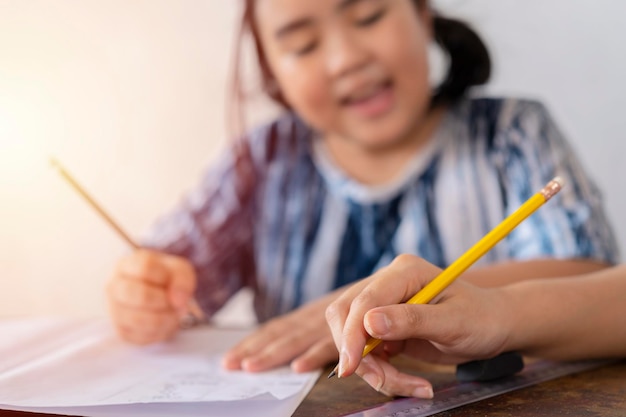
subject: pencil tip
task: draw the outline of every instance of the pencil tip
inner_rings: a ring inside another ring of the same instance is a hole
[[[328,375],[327,379],[329,379],[335,376],[336,375],[336,371],[334,370]]]

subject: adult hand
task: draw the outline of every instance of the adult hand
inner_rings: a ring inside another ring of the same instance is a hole
[[[433,395],[430,383],[422,378],[400,372],[388,362],[389,357],[401,353],[425,361],[446,364],[455,364],[474,359],[483,359],[495,356],[503,351],[507,338],[506,315],[500,314],[506,311],[506,300],[498,288],[482,289],[459,280],[448,288],[435,300],[437,304],[417,305],[403,304],[440,273],[440,269],[415,256],[401,255],[390,264],[367,279],[350,288],[328,307],[326,315],[334,340],[340,355],[338,375],[344,377],[356,373],[377,390],[389,395],[413,396],[430,399]],[[370,336],[384,341],[362,360],[363,348]]]
[[[188,314],[188,306],[196,287],[196,276],[192,265],[183,258],[148,250],[140,249],[119,261],[107,287],[107,292],[111,316],[118,332],[122,338],[130,342],[142,345],[161,341],[171,338],[178,329],[181,318]]]

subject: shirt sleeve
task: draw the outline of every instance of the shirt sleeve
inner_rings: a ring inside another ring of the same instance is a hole
[[[256,184],[258,180],[251,154],[249,142],[242,140],[228,149],[217,159],[217,163],[205,172],[199,185],[185,196],[183,200],[170,212],[159,219],[141,244],[146,247],[186,258],[193,264],[197,275],[197,285],[196,296],[201,308],[210,316],[222,307],[229,298],[242,287],[251,285],[254,273],[253,238],[253,216]]]
[[[497,141],[500,177],[507,215],[514,211],[530,197],[557,175],[564,180],[564,187],[560,192],[514,230],[507,238],[512,258],[526,259],[548,256],[563,259],[587,259],[614,264],[619,261],[618,247],[610,224],[604,211],[601,192],[589,177],[574,151],[567,142],[543,105],[533,101],[510,101],[504,103],[500,116]]]

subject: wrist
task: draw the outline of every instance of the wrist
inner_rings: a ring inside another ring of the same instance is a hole
[[[500,337],[503,342],[499,353],[506,352],[519,351],[523,349],[524,334],[523,323],[525,315],[523,305],[523,300],[520,301],[520,292],[516,285],[509,285],[490,289],[496,293],[494,299],[499,301],[496,311],[496,324],[495,328],[500,332]]]

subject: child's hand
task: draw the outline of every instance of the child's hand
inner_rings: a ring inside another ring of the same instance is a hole
[[[305,372],[318,369],[338,359],[338,355],[329,329],[324,314],[327,307],[344,289],[340,289],[320,299],[307,304],[292,312],[273,319],[264,324],[261,328],[241,342],[227,353],[223,360],[223,366],[228,369],[241,369],[251,372],[256,372],[265,370],[290,363],[292,369],[297,372]]]
[[[194,269],[188,261],[182,258],[142,249],[136,251],[119,262],[107,288],[108,297],[112,318],[119,334],[127,341],[138,344],[147,344],[165,340],[174,335],[179,327],[180,318],[187,313],[187,306],[196,287],[196,278]]]
[[[483,359],[495,356],[503,351],[507,339],[506,300],[501,289],[482,289],[462,281],[458,281],[443,292],[436,304],[426,305],[399,304],[410,298],[440,273],[440,269],[417,257],[403,255],[371,277],[350,288],[327,309],[327,318],[337,347],[341,352],[339,376],[344,377],[356,372],[374,388],[388,395],[415,396],[425,398],[432,398],[432,389],[427,380],[400,372],[388,362],[388,357],[401,353],[424,361],[448,364],[459,363],[474,359]],[[370,336],[385,341],[362,360],[363,349]]]

